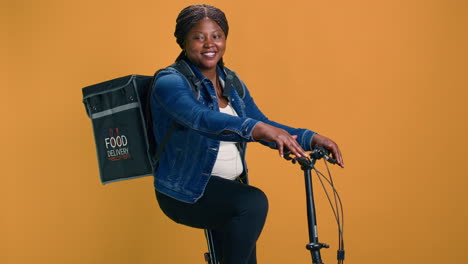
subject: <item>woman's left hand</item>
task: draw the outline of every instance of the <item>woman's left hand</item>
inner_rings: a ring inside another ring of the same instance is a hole
[[[340,167],[344,168],[344,164],[340,150],[337,144],[332,140],[324,136],[317,134],[315,134],[312,139],[312,147],[314,147],[317,145],[321,146],[325,148],[331,152],[332,156],[337,162],[337,163]]]

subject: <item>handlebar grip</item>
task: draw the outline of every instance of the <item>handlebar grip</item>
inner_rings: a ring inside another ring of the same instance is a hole
[[[332,164],[337,164],[337,163],[336,159],[331,158],[329,155],[330,154],[329,150],[328,150],[321,146],[316,146],[315,149],[317,152],[316,156],[314,157],[318,158],[318,159],[323,157],[325,160]]]
[[[336,160],[330,157],[325,155],[324,157],[328,162],[332,164],[336,164],[338,162]]]

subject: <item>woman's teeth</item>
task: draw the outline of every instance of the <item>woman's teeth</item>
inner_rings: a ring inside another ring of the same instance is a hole
[[[205,56],[212,57],[214,57],[216,53],[214,52],[206,52],[202,54]]]

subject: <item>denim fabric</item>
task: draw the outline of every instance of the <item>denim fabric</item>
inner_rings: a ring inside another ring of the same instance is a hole
[[[185,77],[173,68],[166,68],[158,74],[152,88],[151,105],[153,120],[153,132],[157,143],[161,142],[170,126],[175,122],[179,125],[171,137],[159,161],[159,165],[154,172],[155,177],[154,186],[158,191],[183,202],[194,203],[202,196],[211,174],[217,155],[220,141],[231,141],[238,142],[244,168],[244,175],[248,174],[245,160],[246,143],[254,141],[252,134],[254,128],[260,121],[284,129],[293,135],[298,135],[297,141],[306,150],[311,150],[311,138],[316,133],[306,129],[296,129],[270,121],[258,108],[245,85],[245,97],[241,99],[236,90],[232,88],[228,97],[230,103],[237,112],[238,117],[220,113],[216,93],[212,82],[207,78],[192,64],[188,62],[190,66],[201,82],[203,88],[195,95]],[[218,67],[219,76],[225,80],[225,75],[222,69]],[[275,146],[271,143],[270,148]],[[233,133],[222,133],[228,131]]]

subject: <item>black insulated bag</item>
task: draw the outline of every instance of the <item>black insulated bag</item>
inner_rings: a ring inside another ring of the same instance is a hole
[[[99,166],[101,182],[104,184],[121,180],[153,175],[152,159],[151,155],[148,151],[148,142],[145,113],[148,97],[148,92],[151,90],[152,76],[130,75],[83,88],[83,101],[88,115],[92,121]]]
[[[130,75],[83,88],[83,101],[88,115],[92,121],[99,166],[100,176],[102,184],[145,176],[153,176],[153,168],[157,167],[160,158],[173,133],[177,130],[179,125],[174,121],[160,142],[156,142],[152,133],[152,119],[149,104],[153,76]],[[186,61],[180,60],[169,66],[182,74],[190,86],[195,97],[198,97],[202,85]],[[224,95],[228,97],[230,90],[234,87],[239,95],[243,99],[245,95],[245,89],[240,80],[235,73],[225,67],[226,79]],[[158,70],[154,76],[160,72]]]

